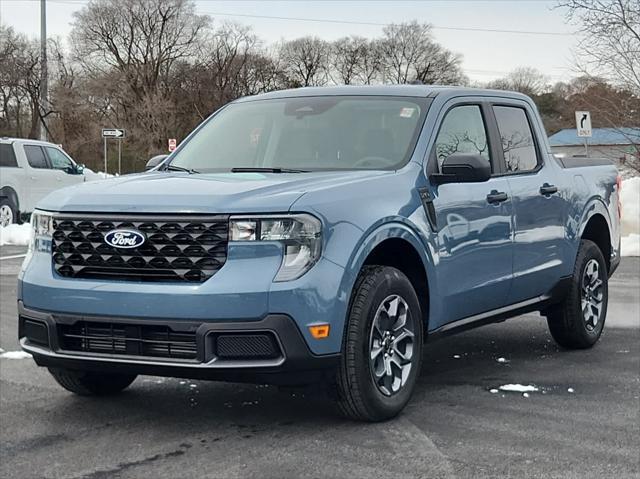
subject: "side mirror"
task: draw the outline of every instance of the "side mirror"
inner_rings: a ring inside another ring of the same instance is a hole
[[[74,175],[79,175],[83,174],[84,166],[84,165],[73,164],[71,165],[64,169],[64,170],[67,174]]]
[[[477,154],[455,153],[445,159],[441,167],[442,173],[430,175],[431,181],[437,184],[454,183],[485,182],[489,180],[491,176],[491,165],[487,158]]]
[[[145,170],[150,170],[154,168],[163,162],[168,156],[169,155],[163,154],[162,155],[158,155],[153,157],[146,162]]]

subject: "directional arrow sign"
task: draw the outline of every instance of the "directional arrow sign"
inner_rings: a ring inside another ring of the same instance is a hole
[[[120,139],[125,137],[125,130],[123,129],[119,129],[114,128],[110,129],[102,129],[102,137],[105,138],[111,138]]]
[[[575,113],[577,132],[577,137],[592,137],[592,128],[591,123],[590,112],[586,111],[576,111]]]

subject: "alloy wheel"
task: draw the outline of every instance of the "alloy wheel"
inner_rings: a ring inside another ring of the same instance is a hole
[[[382,393],[388,396],[398,393],[408,379],[412,366],[414,338],[413,323],[409,318],[410,312],[406,302],[400,295],[390,295],[379,305],[372,323],[369,342],[369,356],[371,373],[375,384]]]
[[[13,223],[14,219],[13,216],[13,212],[9,205],[1,205],[0,208],[0,225],[4,227],[9,225]]]
[[[582,279],[582,288],[581,305],[583,317],[587,330],[592,331],[596,328],[601,317],[604,299],[603,282],[600,276],[601,270],[598,261],[594,259],[590,259],[587,263],[584,269]]]

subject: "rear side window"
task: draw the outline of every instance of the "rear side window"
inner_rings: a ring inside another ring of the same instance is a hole
[[[443,121],[437,137],[435,146],[439,168],[441,167],[444,160],[449,156],[455,153],[463,153],[480,155],[490,163],[490,155],[487,135],[481,111],[479,105],[465,105],[452,108],[446,115]]]
[[[17,162],[15,154],[13,150],[13,146],[10,144],[0,144],[0,167],[18,167]]]
[[[29,145],[25,145],[24,149],[29,165],[33,168],[49,168],[43,151],[40,146]]]
[[[525,110],[517,107],[495,106],[494,110],[501,138],[501,140],[507,172],[524,172],[534,170],[538,167],[538,159],[532,132]]]

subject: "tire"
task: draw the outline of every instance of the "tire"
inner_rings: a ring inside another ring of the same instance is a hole
[[[422,316],[417,295],[408,278],[400,271],[392,267],[366,266],[361,272],[353,290],[343,341],[341,362],[337,372],[335,388],[337,406],[346,417],[356,420],[374,422],[390,419],[400,413],[411,397],[419,374],[422,360],[423,332]],[[402,312],[406,312],[404,326],[402,326]],[[391,371],[392,375],[387,374],[387,362]],[[375,354],[375,360],[369,358]]]
[[[85,371],[79,371],[64,369],[59,369],[49,368],[49,371],[57,382],[64,388],[69,391],[78,395],[85,396],[104,396],[117,394],[126,388],[136,379],[136,375],[116,374],[101,373]]]
[[[7,226],[18,222],[18,213],[17,206],[11,198],[7,197],[8,198],[0,198],[0,226]]]
[[[601,251],[596,244],[588,240],[582,240],[579,249],[574,268],[570,288],[563,302],[547,314],[547,320],[550,332],[555,341],[561,346],[568,349],[584,349],[592,347],[598,340],[602,333],[606,317],[608,298],[608,273],[605,261]],[[597,280],[592,281],[595,276]]]

